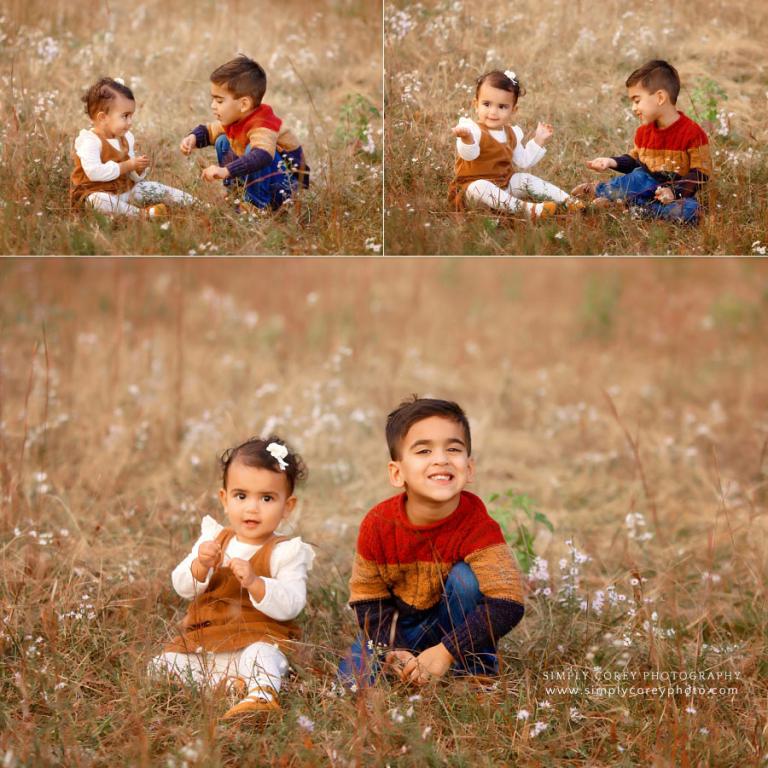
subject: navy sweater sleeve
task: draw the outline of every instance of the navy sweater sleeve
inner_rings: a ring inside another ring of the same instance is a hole
[[[244,176],[258,171],[268,166],[272,161],[272,157],[267,151],[257,148],[252,148],[251,151],[226,165],[231,177]]]
[[[377,645],[389,646],[392,623],[396,608],[394,599],[382,599],[356,602],[352,606],[356,613],[358,623],[365,635]]]
[[[642,165],[634,158],[630,155],[626,154],[621,156],[617,156],[612,158],[617,164],[615,170],[621,173],[626,174],[631,172]]]
[[[693,168],[689,173],[674,181],[671,187],[677,197],[694,197],[708,179],[708,175],[698,168]]]
[[[515,601],[496,598],[484,597],[472,612],[467,615],[465,623],[455,628],[440,639],[442,643],[455,659],[462,659],[467,653],[472,654],[478,649],[489,646],[496,647],[499,640],[521,621],[524,614],[524,605]]]
[[[203,148],[210,145],[208,130],[206,126],[201,123],[189,132],[196,137],[196,148]]]

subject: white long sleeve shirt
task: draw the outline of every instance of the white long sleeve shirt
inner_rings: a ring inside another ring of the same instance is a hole
[[[524,146],[522,142],[524,134],[522,129],[515,124],[511,128],[516,138],[516,145],[513,151],[513,162],[516,167],[522,170],[528,169],[540,161],[546,153],[546,149],[537,144],[532,138]],[[476,160],[480,154],[480,144],[481,130],[479,125],[474,121],[465,117],[461,117],[458,122],[459,126],[470,128],[474,142],[468,145],[460,138],[455,139],[457,152],[462,159],[469,161]],[[507,137],[506,130],[489,130],[491,137],[500,143],[507,143]]]
[[[270,558],[271,578],[263,578],[266,593],[261,601],[257,601],[250,595],[251,603],[255,608],[274,619],[283,621],[295,618],[305,608],[307,573],[312,567],[315,554],[310,546],[302,541],[299,536],[276,544]],[[191,565],[197,556],[200,545],[205,541],[213,541],[224,527],[207,514],[202,520],[200,536],[187,557],[177,565],[172,574],[172,585],[181,598],[193,599],[207,588],[214,570],[210,568],[205,581],[199,583],[192,574]],[[223,556],[222,565],[227,565],[232,558],[251,559],[262,546],[240,542],[234,535],[229,542]]]
[[[112,181],[120,176],[119,164],[115,161],[101,162],[101,151],[102,145],[100,137],[90,129],[82,129],[75,140],[75,151],[79,158],[84,172],[91,181],[98,182]],[[129,157],[133,158],[135,141],[133,134],[129,130],[125,135],[128,145],[128,151]],[[145,176],[148,170],[144,170],[141,175],[132,170],[128,176],[137,182],[141,181]],[[119,139],[106,139],[117,151],[121,149]]]

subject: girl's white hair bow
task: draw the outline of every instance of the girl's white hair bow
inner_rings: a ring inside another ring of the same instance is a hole
[[[514,85],[518,85],[517,77],[515,72],[511,70],[505,70],[504,73],[513,83]]]
[[[266,449],[278,463],[280,469],[284,471],[288,465],[285,459],[288,454],[288,448],[284,445],[276,442],[272,442],[267,445]]]

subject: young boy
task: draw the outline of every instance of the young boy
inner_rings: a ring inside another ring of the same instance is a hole
[[[278,209],[286,199],[290,198],[300,182],[307,188],[309,181],[309,170],[305,162],[302,148],[295,136],[262,100],[266,90],[266,74],[259,64],[242,54],[219,67],[211,75],[211,107],[217,122],[197,125],[181,142],[180,151],[188,156],[193,149],[215,145],[218,164],[205,167],[201,177],[207,181],[222,179],[227,186],[235,179],[244,186],[243,198],[259,208]]]
[[[680,88],[680,78],[675,68],[664,60],[652,60],[633,72],[625,82],[634,113],[642,122],[635,135],[634,146],[630,153],[615,157],[598,157],[588,162],[586,166],[596,171],[616,170],[623,174],[606,182],[580,184],[571,193],[575,195],[596,197],[595,204],[601,206],[613,201],[622,201],[639,208],[649,217],[694,224],[699,222],[701,208],[694,196],[713,172],[708,137],[700,126],[675,107]]]
[[[420,684],[448,673],[491,675],[498,674],[497,642],[519,622],[524,614],[522,582],[515,561],[498,524],[489,516],[481,499],[463,489],[474,477],[469,423],[458,404],[442,400],[415,398],[402,404],[387,417],[386,433],[391,459],[388,466],[391,485],[404,491],[372,508],[361,523],[350,584],[350,606],[355,610],[362,633],[339,668],[340,678],[346,683],[367,684],[376,670],[374,646],[390,649],[386,659],[404,681]]]

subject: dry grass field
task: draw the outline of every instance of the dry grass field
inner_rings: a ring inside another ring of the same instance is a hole
[[[291,260],[235,261],[66,260],[0,261],[0,647],[0,762],[4,766],[398,766],[762,766],[768,759],[766,502],[768,270],[763,262],[734,260],[578,261]],[[418,691],[387,683],[353,697],[334,686],[334,669],[355,628],[345,603],[357,525],[369,506],[389,494],[383,424],[386,413],[410,392],[458,399],[471,417],[478,475],[474,488],[505,527],[518,555],[534,554],[525,619],[501,644],[503,676],[486,690],[455,679]],[[144,669],[184,611],[168,577],[197,535],[203,513],[218,515],[216,455],[237,440],[273,428],[299,447],[310,469],[293,529],[317,547],[302,641],[291,658],[294,673],[282,695],[283,715],[260,730],[217,722],[228,703],[213,695],[150,679]]]
[[[768,106],[768,73],[764,52],[768,46],[768,5],[745,1],[704,0],[694,5],[680,1],[636,3],[608,0],[599,3],[521,0],[515,3],[474,3],[463,0],[396,1],[387,4],[385,23],[386,180],[385,209],[386,252],[396,254],[736,254],[765,253],[768,225],[768,134],[764,117]],[[550,122],[556,127],[545,158],[529,171],[569,191],[580,181],[609,177],[586,169],[584,163],[595,156],[622,154],[630,150],[637,121],[628,108],[624,83],[628,74],[649,58],[667,58],[679,69],[684,86],[677,105],[708,128],[715,166],[715,182],[705,196],[708,212],[698,229],[635,220],[626,213],[598,213],[588,216],[570,215],[534,228],[513,217],[480,212],[457,216],[448,210],[447,188],[453,174],[455,143],[450,131],[459,117],[470,113],[476,77],[493,68],[514,70],[528,93],[519,100],[518,123],[532,135],[538,120]]]
[[[282,2],[227,0],[148,0],[138,3],[50,0],[8,0],[0,12],[0,254],[255,254],[374,253],[381,250],[382,122],[381,5],[370,0],[286,0]],[[237,212],[221,200],[222,185],[200,181],[201,168],[216,162],[214,148],[196,151],[187,159],[178,152],[179,141],[197,124],[211,120],[209,72],[242,51],[263,64],[269,78],[266,100],[303,143],[312,174],[312,185],[299,204],[277,216]],[[75,136],[89,125],[79,96],[102,75],[121,77],[137,96],[133,130],[139,148],[153,161],[149,178],[182,188],[212,205],[212,209],[176,211],[168,223],[111,221],[97,215],[71,216],[67,193]]]

